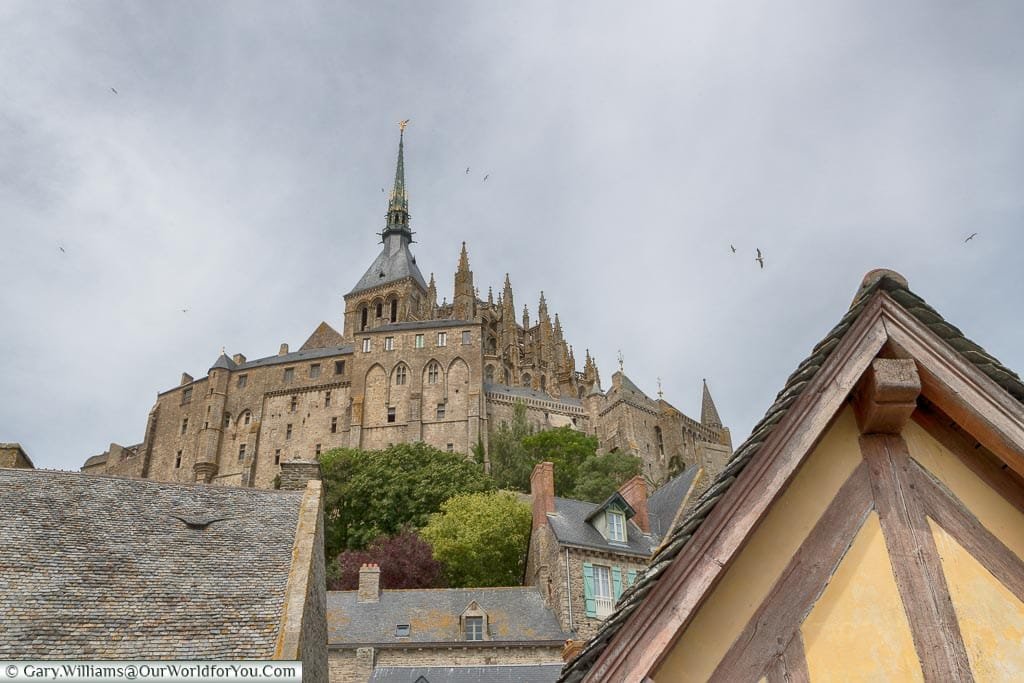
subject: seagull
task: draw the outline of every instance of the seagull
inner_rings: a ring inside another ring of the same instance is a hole
[[[385,191],[385,190],[382,186],[381,191],[383,194]]]
[[[115,88],[111,87],[110,89],[113,93],[113,94],[117,95],[118,93],[118,92]]]
[[[729,245],[732,252],[732,253],[736,253],[737,251],[735,247],[731,244]]]
[[[470,170],[470,167],[466,167],[465,174],[469,174]]]
[[[59,250],[63,253],[66,253],[65,248],[64,250],[63,246],[58,245]]]
[[[759,264],[761,269],[765,268],[764,267],[764,260],[761,252],[759,248],[756,249],[757,255],[755,259]]]
[[[185,309],[181,309],[181,312],[184,313],[188,313],[190,309],[186,308]]]
[[[964,240],[965,243],[973,239],[978,233],[976,232],[974,232]]]
[[[483,179],[484,183],[489,177],[489,174],[486,174]]]

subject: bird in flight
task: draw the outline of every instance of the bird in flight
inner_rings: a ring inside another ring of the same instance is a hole
[[[470,167],[466,167],[465,174],[469,174],[470,170]]]
[[[489,177],[489,174],[486,174],[483,179],[484,183]]]
[[[735,247],[731,244],[729,245],[732,253],[736,253],[737,251]]]
[[[385,190],[382,186],[381,191],[383,194],[385,191]]]
[[[964,240],[965,243],[973,239],[978,233],[976,232],[974,232]]]
[[[115,88],[111,87],[110,89],[113,93],[113,94],[117,95],[118,93],[118,92]]]
[[[762,254],[759,248],[756,249],[757,255],[755,259],[759,264],[761,269],[765,268],[764,267],[764,259]]]
[[[182,311],[180,312],[184,313],[188,313],[190,309],[186,308],[180,310]]]
[[[58,247],[61,252],[62,253],[66,253],[66,252],[63,246],[58,245]]]

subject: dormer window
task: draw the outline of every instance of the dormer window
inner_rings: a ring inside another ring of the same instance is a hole
[[[483,617],[479,616],[469,616],[465,618],[465,640],[470,641],[483,641]]]
[[[608,541],[624,543],[627,541],[626,534],[626,517],[622,512],[615,510],[607,510],[608,537]]]
[[[462,636],[466,641],[480,641],[489,640],[487,616],[485,612],[475,600],[471,602],[460,616],[460,621]]]

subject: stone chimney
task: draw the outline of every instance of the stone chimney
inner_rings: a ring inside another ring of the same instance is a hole
[[[553,462],[542,462],[535,465],[530,478],[533,503],[532,509],[533,515],[533,531],[547,524],[547,513],[555,513],[554,495]]]
[[[647,501],[648,497],[646,481],[642,475],[637,475],[623,484],[618,491],[635,512],[633,521],[644,534],[650,533],[650,526]]]
[[[184,371],[181,376],[180,385],[181,386],[192,383],[194,379],[191,375]]]
[[[307,482],[311,480],[321,480],[321,470],[319,462],[313,461],[292,460],[281,463],[280,480],[280,490],[305,490]]]
[[[246,357],[240,353],[235,353],[232,358],[233,362],[239,365],[246,363]]]
[[[279,354],[277,355],[281,356],[285,355],[289,353],[289,347],[287,343],[283,343],[280,345]]]
[[[380,570],[378,564],[368,563],[361,566],[359,573],[359,578],[357,598],[357,602],[362,603],[375,603],[379,602],[380,592]]]

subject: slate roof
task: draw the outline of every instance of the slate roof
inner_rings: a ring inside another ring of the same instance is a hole
[[[408,238],[398,234],[391,234],[384,238],[384,245],[382,250],[365,273],[349,293],[351,295],[369,289],[401,280],[410,276],[425,292],[428,287],[408,247]]]
[[[557,679],[562,664],[546,664],[508,665],[448,667],[376,667],[370,678],[370,683],[422,683],[421,678],[428,683],[477,683],[484,681],[491,683],[551,683]]]
[[[959,329],[945,321],[939,313],[909,289],[905,278],[891,271],[877,270],[867,274],[849,310],[791,375],[762,420],[754,427],[750,436],[734,453],[730,461],[716,480],[697,501],[695,507],[678,525],[634,584],[623,592],[612,615],[607,619],[577,657],[566,665],[560,681],[575,683],[583,678],[632,613],[656,584],[659,578],[687,543],[749,462],[754,458],[761,446],[834,350],[876,293],[883,292],[1016,399],[1024,404],[1024,383],[1017,374],[1007,368],[982,348],[965,337]]]
[[[281,618],[302,493],[176,484],[54,471],[0,469],[0,650],[0,659],[26,658],[49,659],[271,659]],[[202,529],[191,529],[173,515],[196,521],[229,516]]]
[[[578,408],[582,406],[582,401],[574,397],[568,396],[556,398],[544,392],[525,387],[511,386],[503,384],[489,383],[485,383],[484,388],[486,392],[505,395],[511,397],[529,398],[537,400],[559,403]]]
[[[693,465],[668,481],[652,493],[648,498],[648,515],[652,533],[660,538],[669,532],[681,505],[695,478],[699,468]]]
[[[561,630],[553,612],[546,606],[539,592],[533,587],[383,590],[377,603],[357,602],[357,591],[329,591],[327,600],[328,642],[331,647],[394,646],[423,643],[458,643],[480,646],[479,642],[467,643],[460,632],[459,617],[472,601],[476,601],[481,609],[487,613],[491,640],[482,642],[492,644],[498,642],[562,644],[569,635]],[[409,637],[398,638],[394,635],[398,624],[411,625]]]
[[[621,554],[628,554],[647,557],[652,554],[657,544],[657,538],[643,534],[632,520],[627,520],[627,544],[611,543],[595,528],[586,520],[600,508],[602,504],[555,497],[555,513],[547,515],[549,526],[560,544],[588,548]]]
[[[224,353],[221,353],[210,369],[222,369],[233,370],[238,367],[236,363]]]

